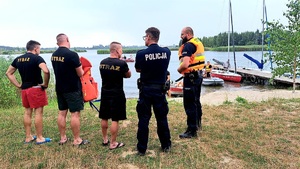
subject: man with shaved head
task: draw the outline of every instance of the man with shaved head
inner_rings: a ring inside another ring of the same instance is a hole
[[[99,114],[99,118],[101,119],[101,124],[103,141],[102,146],[109,146],[110,151],[111,150],[125,146],[125,144],[121,142],[117,142],[117,137],[119,125],[119,120],[126,120],[126,101],[125,94],[123,88],[123,78],[131,78],[131,72],[129,69],[128,65],[125,61],[120,59],[122,55],[122,47],[121,43],[117,42],[112,42],[110,45],[110,57],[103,59],[100,63],[99,69],[102,80],[101,97],[101,102]],[[108,120],[111,119],[110,133],[111,135],[110,142],[109,140],[107,131],[108,129]]]
[[[59,145],[62,145],[68,141],[68,137],[66,135],[66,118],[68,110],[71,112],[71,120],[70,124],[74,139],[73,141],[73,145],[84,145],[89,143],[89,141],[85,140],[80,137],[80,112],[84,107],[84,103],[82,93],[82,87],[80,79],[84,72],[78,55],[77,53],[70,50],[70,43],[67,35],[63,34],[58,34],[56,38],[59,48],[53,53],[51,58],[52,64],[54,70],[56,82],[56,90],[58,106],[59,110],[57,122],[60,134],[60,140]]]
[[[205,64],[204,47],[202,43],[198,37],[194,37],[194,33],[192,27],[186,27],[182,29],[180,37],[182,39],[182,43],[179,49],[179,58],[180,64],[177,70],[183,77],[183,101],[184,107],[187,117],[187,130],[183,133],[178,136],[181,138],[191,138],[197,136],[197,131],[201,130],[202,126],[201,122],[202,116],[202,106],[200,102],[201,85],[203,80],[202,74],[202,70]]]

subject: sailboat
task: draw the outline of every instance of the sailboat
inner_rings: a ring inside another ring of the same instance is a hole
[[[245,53],[242,55],[245,57],[256,64],[258,67],[258,69],[263,70],[264,66],[264,60],[263,62],[264,52],[264,39],[265,41],[263,33],[265,29],[265,27],[264,29],[265,23],[268,29],[268,25],[266,23],[268,22],[267,19],[267,11],[266,7],[265,0],[263,0],[263,11],[262,28],[262,52],[261,61],[259,61],[250,56]],[[273,68],[271,55],[271,51],[269,49],[269,53],[270,69],[272,70]],[[270,41],[268,41],[268,48],[270,48]]]
[[[240,83],[242,79],[242,77],[241,75],[236,73],[236,63],[235,54],[234,41],[233,26],[232,11],[231,0],[229,0],[229,17],[228,34],[228,61],[224,63],[223,62],[223,67],[227,70],[212,70],[211,72],[211,76],[213,77],[217,77],[223,79],[224,81],[228,81],[233,82]],[[233,52],[234,58],[234,64],[235,68],[234,72],[229,72],[228,69],[230,66],[229,62],[230,44],[230,27],[231,25],[232,35]]]

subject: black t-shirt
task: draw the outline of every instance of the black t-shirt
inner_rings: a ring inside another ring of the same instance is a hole
[[[171,52],[167,47],[164,48],[157,45],[158,44],[153,44],[148,47],[148,48],[143,50],[139,50],[136,55],[136,57],[135,68],[141,70],[140,74],[140,78],[141,82],[148,84],[163,84],[166,82],[167,72],[170,60]]]
[[[124,79],[126,73],[129,71],[128,64],[124,61],[117,58],[109,58],[103,59],[100,63],[99,69],[102,80],[102,82],[101,97],[120,96],[118,95],[124,94],[123,87],[123,77]]]
[[[27,53],[25,54],[20,56],[14,59],[14,60],[11,65],[12,66],[18,70],[20,74],[22,82],[21,88],[24,89],[30,88],[30,87],[38,85],[43,83],[43,80],[41,74],[41,70],[39,66],[42,63],[46,63],[43,58],[37,55],[31,53]]]
[[[81,86],[81,82],[76,72],[76,68],[77,68],[82,65],[81,64],[79,57],[77,53],[69,50],[68,48],[64,47],[59,47],[52,55],[51,59],[56,81],[56,92],[59,93],[67,93],[71,92],[80,91],[82,87]]]

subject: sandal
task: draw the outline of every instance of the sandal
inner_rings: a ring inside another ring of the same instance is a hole
[[[90,143],[88,140],[81,140],[83,141],[79,144],[73,144],[73,146],[79,146],[86,145]]]
[[[66,140],[62,142],[61,140],[58,144],[60,145],[63,145],[69,141],[69,138],[66,138]]]
[[[105,143],[106,142],[102,142],[102,146],[108,146],[110,142],[109,140]]]
[[[112,150],[123,147],[126,145],[123,143],[118,143],[116,147],[112,148],[108,148],[111,150]]]

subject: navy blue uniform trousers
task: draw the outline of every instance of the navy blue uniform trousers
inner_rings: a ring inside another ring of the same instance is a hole
[[[198,127],[201,122],[202,114],[202,107],[200,101],[201,86],[203,79],[203,77],[201,76],[197,76],[193,78],[190,78],[190,77],[186,75],[183,80],[184,81],[183,96],[184,107],[187,117],[187,124],[188,128],[187,130],[194,132],[196,131]]]
[[[161,144],[161,148],[163,149],[168,147],[171,146],[171,139],[167,116],[168,112],[169,112],[168,103],[166,99],[165,92],[164,92],[160,89],[143,86],[140,90],[139,98],[136,109],[136,110],[138,114],[139,123],[138,121],[137,141],[138,139],[137,147],[138,151],[144,153],[146,152],[147,148],[149,133],[149,127],[148,129],[150,119],[152,114],[151,112],[151,108],[153,105],[153,109],[157,123],[157,133]]]

